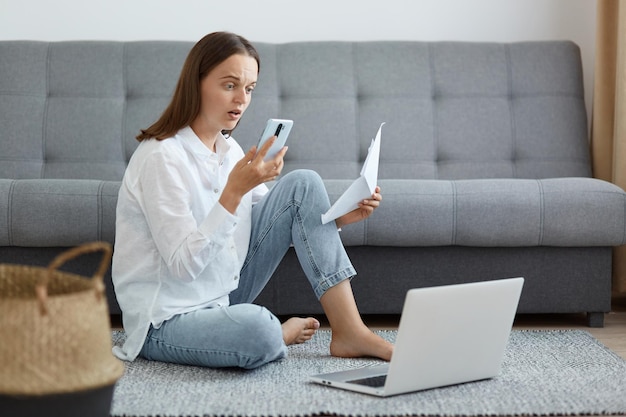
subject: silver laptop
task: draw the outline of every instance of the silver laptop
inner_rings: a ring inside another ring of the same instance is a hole
[[[472,283],[413,289],[407,292],[396,338],[393,356],[389,363],[343,371],[310,376],[312,381],[329,386],[383,397],[439,387],[492,378],[499,374],[515,316],[524,281],[522,277]]]

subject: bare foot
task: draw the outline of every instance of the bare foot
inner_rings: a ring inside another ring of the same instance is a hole
[[[360,327],[348,333],[337,332],[333,331],[330,347],[330,352],[332,356],[349,358],[360,357],[374,357],[389,361],[393,352],[393,344],[387,341],[373,332],[365,326]]]
[[[283,338],[286,345],[299,344],[311,339],[321,325],[316,319],[310,317],[306,318],[292,317],[282,324]]]

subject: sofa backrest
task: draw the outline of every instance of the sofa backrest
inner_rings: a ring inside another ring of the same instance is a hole
[[[382,135],[379,177],[408,179],[529,178],[591,176],[580,54],[578,46],[569,41],[509,43],[417,42],[388,41],[384,42],[305,42],[281,44],[255,43],[261,57],[260,79],[247,113],[233,135],[245,149],[255,144],[266,120],[271,117],[292,118],[295,122],[288,144],[285,169],[312,168],[326,179],[357,177],[369,145],[380,123],[386,122]],[[157,118],[168,103],[191,42],[150,41],[136,42],[80,41],[62,42],[0,41],[0,178],[59,178],[121,180],[127,161],[138,144],[133,137]]]

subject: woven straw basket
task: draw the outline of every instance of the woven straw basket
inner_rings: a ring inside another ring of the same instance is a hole
[[[104,242],[93,242],[71,249],[55,258],[47,268],[4,264],[0,264],[0,395],[36,396],[69,393],[99,388],[114,384],[124,372],[123,364],[112,355],[112,347],[110,321],[103,280],[103,276],[110,263],[112,252],[111,246]],[[82,254],[101,250],[104,254],[97,271],[91,279],[57,270],[66,262]]]

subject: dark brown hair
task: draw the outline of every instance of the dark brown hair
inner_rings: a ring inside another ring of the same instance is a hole
[[[207,35],[197,42],[190,51],[182,68],[177,85],[170,103],[158,120],[152,125],[146,129],[142,129],[140,134],[135,138],[139,141],[152,138],[161,140],[171,137],[180,129],[189,125],[199,115],[201,98],[200,89],[200,82],[218,65],[233,55],[238,54],[248,55],[256,60],[260,70],[260,59],[258,53],[251,43],[241,36],[227,32],[215,32]],[[222,133],[230,134],[233,130]]]

